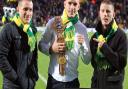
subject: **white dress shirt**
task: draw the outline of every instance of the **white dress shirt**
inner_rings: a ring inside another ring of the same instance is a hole
[[[50,48],[52,43],[54,42],[56,34],[54,30],[54,29],[51,28],[51,23],[53,22],[54,18],[50,20],[46,26],[46,30],[45,31],[43,35],[42,33],[42,38],[39,43],[39,50],[50,57],[50,60],[48,72],[55,80],[63,82],[68,82],[74,80],[76,78],[78,78],[78,72],[77,70],[79,61],[79,57],[80,55],[82,60],[85,64],[89,64],[91,60],[91,55],[89,43],[88,37],[86,29],[86,28],[79,20],[75,25],[75,37],[74,48],[70,50],[66,51],[65,55],[66,59],[67,63],[66,61],[65,71],[65,75],[63,76],[59,74],[59,64],[57,62],[57,54],[52,52],[53,53],[49,54],[49,48]],[[83,44],[82,45],[78,44],[77,35],[80,34],[84,35],[85,40]]]

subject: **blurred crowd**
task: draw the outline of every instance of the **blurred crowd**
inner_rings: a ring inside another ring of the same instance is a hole
[[[54,16],[61,15],[61,14],[63,10],[63,4],[62,0],[35,0],[34,7],[34,17],[33,15],[34,19],[34,23],[38,26],[43,25],[41,26],[45,26],[48,20]]]
[[[33,0],[34,2],[34,9],[33,22],[34,22],[36,26],[45,26],[48,20],[54,16],[61,15],[63,11],[63,0]],[[100,3],[101,0],[81,0],[81,7],[79,11],[79,15],[80,19],[82,22],[83,23],[88,27],[95,27],[97,23],[98,19],[98,9],[99,9],[98,7]],[[121,29],[128,29],[128,0],[113,0],[115,5],[115,10],[116,16],[115,18]],[[2,12],[2,6],[3,6],[1,2],[0,4],[0,12]],[[0,13],[0,20],[2,17],[3,13]]]

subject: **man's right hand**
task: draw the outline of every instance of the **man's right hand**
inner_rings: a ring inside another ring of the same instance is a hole
[[[53,45],[51,47],[51,51],[55,53],[64,53],[66,49],[65,43],[59,43],[57,42],[57,38],[56,36],[54,43],[53,41]]]

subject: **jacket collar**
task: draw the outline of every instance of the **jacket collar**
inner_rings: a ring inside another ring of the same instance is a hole
[[[96,27],[96,32],[97,30],[98,34],[101,34],[106,37],[110,31],[112,27],[113,19],[109,24],[106,30],[103,32],[103,27],[101,21],[99,21]]]

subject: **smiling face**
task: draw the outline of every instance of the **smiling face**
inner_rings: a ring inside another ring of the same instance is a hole
[[[27,0],[23,0],[21,1],[20,1],[18,6],[17,9],[17,10],[20,15],[20,17],[24,24],[28,24],[30,21],[32,17],[33,13],[33,5],[32,1]]]
[[[64,8],[66,9],[68,17],[75,17],[75,16],[77,13],[80,7],[80,5],[79,0],[65,0],[64,3]]]
[[[99,14],[101,22],[104,28],[105,27],[109,25],[109,24],[115,16],[114,9],[113,5],[105,3],[101,3],[100,8]]]

